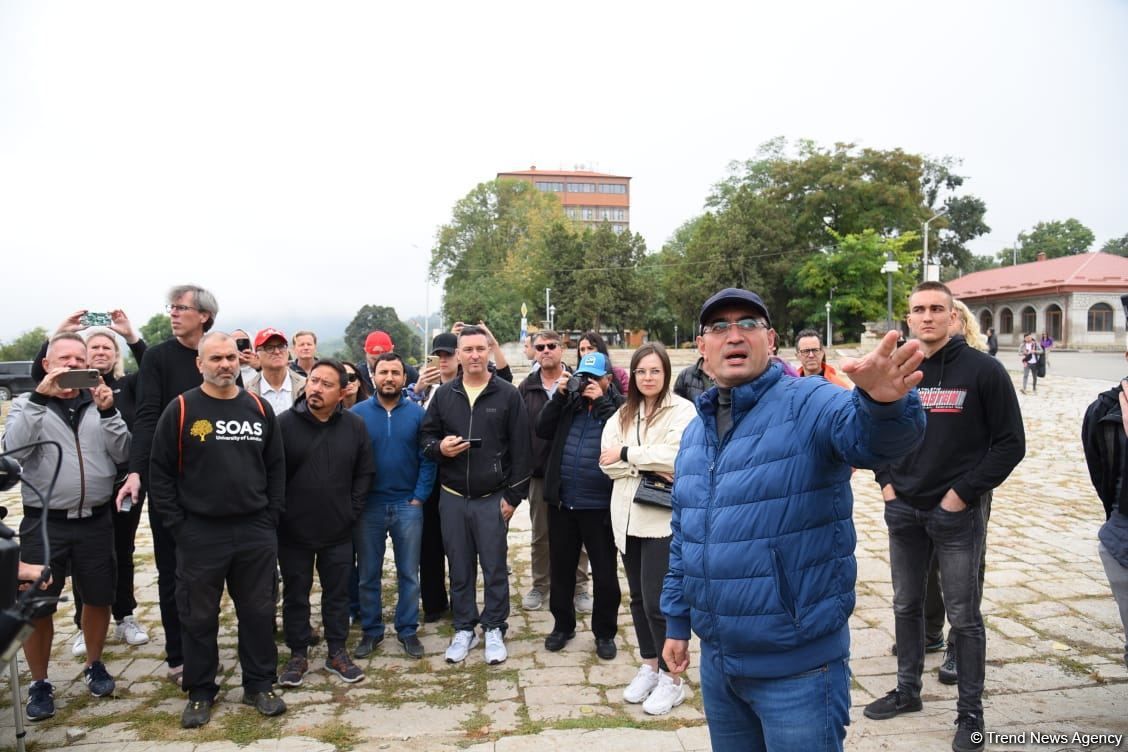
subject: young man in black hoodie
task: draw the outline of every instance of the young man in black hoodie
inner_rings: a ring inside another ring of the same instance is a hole
[[[952,749],[961,752],[983,749],[983,693],[986,640],[980,605],[979,569],[985,538],[988,493],[1002,483],[1025,455],[1025,435],[1016,394],[1009,375],[997,360],[968,346],[963,338],[950,336],[957,322],[951,292],[940,282],[923,282],[911,294],[908,322],[926,357],[920,368],[924,375],[917,389],[929,419],[923,444],[895,464],[878,469],[875,475],[882,489],[889,535],[898,666],[897,688],[865,707],[866,718],[881,720],[922,709],[920,697],[925,645],[923,609],[927,569],[934,550],[937,556],[958,672],[957,729]]]
[[[243,702],[269,717],[285,712],[285,703],[271,690],[276,677],[277,648],[273,639],[278,526],[285,502],[285,459],[281,436],[270,404],[236,386],[240,368],[235,342],[228,334],[213,332],[200,339],[197,362],[204,384],[173,399],[161,414],[153,439],[149,479],[151,509],[176,544],[176,604],[179,612],[184,659],[183,688],[190,698],[180,720],[185,729],[207,724],[217,692],[219,607],[225,584],[238,614],[238,650],[244,690]]]
[[[309,369],[303,396],[277,419],[285,448],[286,482],[286,503],[279,530],[279,560],[283,585],[283,632],[292,654],[278,682],[285,687],[299,687],[308,668],[308,649],[311,643],[310,600],[315,563],[321,587],[322,622],[328,649],[326,669],[349,684],[364,679],[364,673],[351,661],[345,646],[349,626],[348,585],[353,559],[352,532],[368,493],[375,473],[369,438],[363,421],[356,414],[342,409],[341,399],[349,378],[344,366],[336,360],[319,360]]]

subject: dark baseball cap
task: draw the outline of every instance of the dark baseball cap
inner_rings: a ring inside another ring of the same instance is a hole
[[[437,335],[433,338],[431,353],[433,354],[442,353],[452,355],[456,353],[458,337],[454,334],[449,332],[445,332]]]
[[[702,306],[699,317],[699,323],[702,327],[710,323],[709,319],[719,308],[734,305],[750,306],[759,310],[771,328],[771,319],[765,304],[759,295],[753,292],[737,288],[726,288],[712,295]]]

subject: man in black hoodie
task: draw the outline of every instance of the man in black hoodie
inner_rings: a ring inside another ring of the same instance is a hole
[[[303,397],[278,418],[286,459],[286,503],[279,530],[279,560],[283,585],[283,631],[292,655],[278,681],[284,687],[299,687],[308,668],[308,648],[311,644],[310,601],[315,561],[321,587],[322,622],[328,649],[326,669],[350,684],[364,679],[364,673],[351,661],[345,646],[349,626],[348,582],[353,560],[352,529],[362,510],[375,473],[368,434],[363,421],[356,414],[342,409],[341,399],[349,377],[343,365],[335,360],[319,360],[309,370]]]
[[[923,444],[895,464],[876,470],[885,502],[885,518],[889,532],[898,669],[897,688],[865,707],[866,718],[881,720],[920,710],[925,637],[923,611],[926,575],[933,550],[938,559],[958,671],[957,730],[952,748],[959,752],[983,749],[982,693],[984,681],[986,639],[980,607],[981,589],[978,578],[985,536],[988,493],[1002,483],[1025,455],[1025,435],[1016,395],[1009,375],[997,360],[968,346],[962,337],[950,337],[957,321],[951,292],[940,282],[923,282],[911,294],[908,322],[926,357],[920,369],[925,375],[917,388],[929,419]]]

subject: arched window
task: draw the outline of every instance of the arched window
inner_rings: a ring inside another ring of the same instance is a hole
[[[1037,329],[1037,314],[1035,309],[1031,306],[1027,306],[1022,310],[1021,317],[1021,324],[1023,333],[1036,333]]]
[[[979,318],[980,328],[983,333],[986,334],[987,330],[993,327],[993,317],[989,309],[984,309],[980,314]]]
[[[999,334],[1012,334],[1014,329],[1013,314],[1009,308],[1003,308],[999,313]]]
[[[1096,303],[1088,309],[1087,328],[1088,332],[1113,332],[1113,308],[1109,305],[1105,303]]]
[[[1051,304],[1044,310],[1044,322],[1043,331],[1057,343],[1062,344],[1063,334],[1063,312],[1060,306],[1056,304]]]

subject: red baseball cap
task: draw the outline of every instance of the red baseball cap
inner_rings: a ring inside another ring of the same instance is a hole
[[[377,330],[368,334],[365,342],[364,349],[367,354],[378,355],[386,352],[390,352],[394,349],[394,345],[389,335],[383,331]]]
[[[256,335],[254,341],[254,347],[257,350],[269,340],[276,337],[281,339],[285,345],[288,341],[286,336],[282,331],[269,327],[259,331]]]

